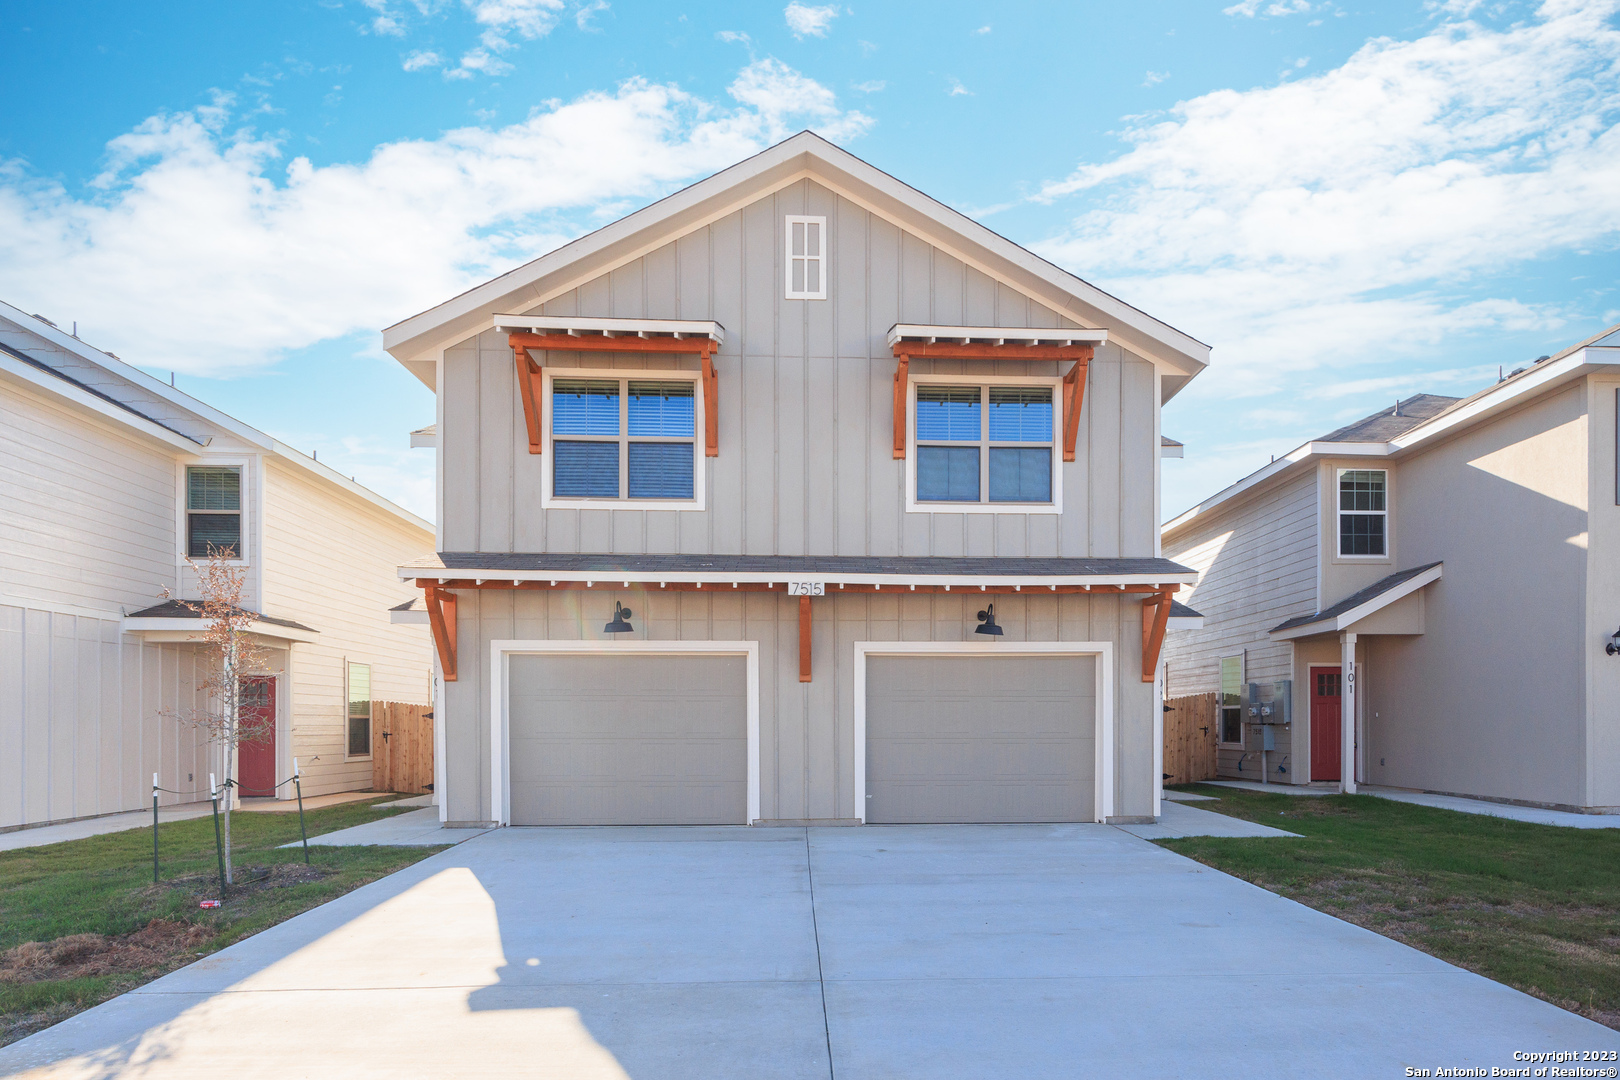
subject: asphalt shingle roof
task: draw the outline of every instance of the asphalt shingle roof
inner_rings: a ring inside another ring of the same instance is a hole
[[[816,573],[910,575],[1054,576],[1185,575],[1195,571],[1165,558],[1005,558],[794,556],[677,554],[615,554],[440,552],[437,557],[446,570],[589,572],[651,574],[662,572],[812,574]]]
[[[1447,396],[1428,394],[1418,394],[1400,401],[1397,405],[1356,421],[1315,440],[1319,442],[1387,442],[1447,410],[1461,399]]]
[[[1345,598],[1332,606],[1312,614],[1289,619],[1273,628],[1271,632],[1277,632],[1312,623],[1333,619],[1370,601],[1441,563],[1434,562],[1392,574]]]
[[[189,602],[172,599],[147,608],[126,614],[126,618],[170,618],[201,619],[200,602]],[[264,615],[247,609],[242,609],[259,621],[274,625],[316,633],[313,628],[291,620]]]

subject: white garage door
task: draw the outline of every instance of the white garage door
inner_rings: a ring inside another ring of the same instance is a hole
[[[1087,656],[914,656],[870,656],[867,661],[867,821],[874,823],[1063,822],[1094,820],[1095,658]]]
[[[510,822],[522,825],[746,824],[747,800],[746,658],[741,656],[657,655],[610,656],[565,654],[512,656],[509,676]]]

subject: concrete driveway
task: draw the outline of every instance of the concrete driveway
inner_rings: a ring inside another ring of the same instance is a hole
[[[506,829],[477,838],[0,1051],[0,1073],[36,1076],[286,1077],[791,1077],[1403,1076],[1405,1067],[1512,1066],[1514,1051],[1620,1049],[1620,1034],[1182,858],[1108,826],[950,826],[843,829]]]

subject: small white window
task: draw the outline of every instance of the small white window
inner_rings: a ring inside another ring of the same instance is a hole
[[[1239,655],[1219,658],[1220,684],[1218,705],[1219,711],[1219,742],[1225,745],[1241,747],[1244,742],[1243,733],[1242,700],[1244,665],[1244,656]]]
[[[827,298],[825,256],[826,218],[818,216],[787,216],[786,221],[786,298],[823,300]]]
[[[1383,470],[1341,469],[1338,473],[1338,553],[1340,557],[1382,558],[1387,556],[1387,472]]]

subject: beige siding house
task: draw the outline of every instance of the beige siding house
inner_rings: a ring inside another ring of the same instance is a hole
[[[1160,406],[1208,363],[1205,346],[1056,268],[808,132],[384,332],[385,347],[438,395],[437,423],[412,438],[436,445],[440,507],[437,551],[402,563],[400,577],[420,588],[437,637],[440,807],[449,824],[736,823],[1145,820],[1158,814],[1159,695],[1154,658],[1170,625],[1171,595],[1194,575],[1158,553]]]
[[[425,703],[432,698],[427,628],[391,623],[388,609],[409,597],[393,568],[432,541],[432,526],[302,454],[23,311],[0,303],[0,648],[0,830],[149,807],[153,774],[173,793],[206,789],[209,772],[224,773],[219,758],[182,717],[203,707],[196,690],[206,676],[197,647],[197,614],[162,596],[197,600],[197,583],[186,558],[212,541],[238,552],[246,576],[244,605],[261,616],[252,628],[271,659],[253,686],[254,700],[274,715],[275,737],[242,749],[243,794],[288,797],[294,756],[302,765],[306,795],[366,788],[371,782],[367,709],[347,696]],[[164,803],[190,801],[197,796],[164,794]]]
[[[1189,599],[1208,623],[1172,638],[1166,652],[1168,693],[1219,691],[1224,697],[1219,762],[1222,775],[1282,783],[1372,784],[1595,812],[1620,812],[1620,657],[1609,649],[1620,628],[1620,490],[1617,486],[1617,411],[1620,407],[1619,327],[1520,370],[1465,400],[1422,394],[1305,445],[1164,525],[1163,552],[1199,572]]]

